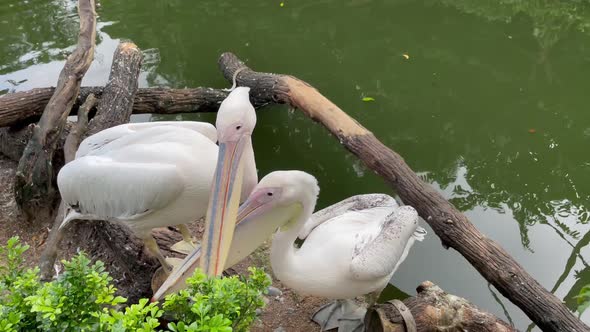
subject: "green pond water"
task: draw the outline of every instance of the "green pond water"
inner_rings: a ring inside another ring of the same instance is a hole
[[[107,81],[112,54],[119,40],[132,39],[146,54],[139,86],[194,87],[198,86],[229,87],[215,64],[223,51],[233,51],[255,70],[293,74],[309,82],[404,157],[410,166],[462,210],[482,232],[502,245],[534,277],[574,309],[574,297],[583,285],[590,283],[590,232],[588,203],[590,191],[590,121],[588,84],[590,77],[590,4],[586,1],[506,1],[458,0],[420,1],[324,0],[274,1],[102,0],[99,5],[98,43],[94,62],[82,84],[101,85]],[[277,169],[300,169],[316,175],[321,187],[319,208],[356,194],[376,192],[395,194],[381,179],[368,170],[321,127],[298,112],[277,106],[259,111],[254,141],[260,176]],[[66,55],[74,48],[78,27],[75,1],[5,0],[0,1],[0,91],[4,93],[54,85]],[[444,250],[432,230],[425,241],[416,245],[386,291],[388,296],[412,295],[420,282],[429,279],[451,293],[462,296],[526,331],[531,321],[484,280],[455,250]],[[214,114],[176,116],[167,118],[213,121]],[[150,116],[137,116],[134,121],[150,121]],[[362,97],[373,97],[374,102],[363,102]],[[581,317],[590,324],[590,313]]]

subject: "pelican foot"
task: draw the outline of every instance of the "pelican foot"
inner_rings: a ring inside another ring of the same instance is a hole
[[[171,273],[179,267],[183,260],[178,258],[170,257],[164,258],[167,264],[172,267],[172,271],[167,271],[167,269],[161,266],[157,269],[152,277],[151,282],[152,293],[155,293],[160,287],[168,277]]]
[[[339,321],[338,332],[362,332],[365,330],[364,327],[364,314],[362,317],[358,318],[341,318]]]
[[[172,267],[172,271],[169,271],[168,274],[172,273],[175,270],[180,266],[183,261],[183,259],[174,257],[166,257],[165,259],[166,263],[167,263]]]
[[[165,272],[164,268],[160,266],[155,272],[153,276],[152,275],[151,284],[152,294],[153,294],[157,291],[167,278],[169,274]]]
[[[366,309],[357,305],[351,300],[337,300],[337,301],[324,305],[312,316],[312,320],[320,326],[322,331],[326,331],[338,328],[338,332],[362,332],[364,328],[364,318],[366,311]]]
[[[196,247],[192,242],[188,242],[184,240],[183,240],[176,243],[172,246],[170,248],[172,251],[187,255],[191,253]]]

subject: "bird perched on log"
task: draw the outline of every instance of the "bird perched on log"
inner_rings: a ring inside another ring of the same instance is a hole
[[[405,259],[413,243],[424,238],[426,231],[418,225],[418,215],[411,206],[399,206],[392,197],[382,194],[374,194],[354,196],[313,214],[319,190],[315,177],[300,171],[277,171],[269,174],[262,179],[239,209],[233,240],[225,267],[230,267],[254,251],[271,234],[280,229],[274,236],[271,249],[271,264],[274,273],[281,282],[299,293],[329,298],[338,300],[321,308],[312,318],[325,330],[339,327],[344,331],[354,331],[361,328],[365,310],[346,300],[362,295],[371,294],[370,302],[375,300],[399,266]],[[185,281],[198,265],[200,251],[197,247],[167,280],[154,295],[153,302],[183,287]],[[294,245],[297,238],[304,239],[304,243],[298,248]]]
[[[226,189],[239,191],[234,197],[246,198],[257,182],[257,174],[251,138],[256,122],[255,111],[249,100],[249,87],[238,87],[233,90],[221,104],[216,118],[216,129],[210,123],[182,121],[139,123],[126,124],[107,129],[89,137],[82,142],[73,161],[65,165],[58,174],[58,186],[62,198],[69,209],[59,229],[64,227],[72,220],[105,220],[124,224],[143,240],[146,247],[160,262],[167,273],[172,272],[172,265],[162,254],[151,233],[151,228],[179,225],[183,236],[184,244],[174,245],[177,250],[186,253],[193,249],[190,234],[185,224],[199,219],[205,216],[208,205],[211,185],[221,177],[215,177],[216,164],[226,165],[220,174],[234,179],[239,168],[243,169],[243,175],[237,185]]]

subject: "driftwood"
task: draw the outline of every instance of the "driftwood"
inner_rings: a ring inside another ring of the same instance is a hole
[[[72,106],[78,94],[81,80],[92,62],[94,51],[96,32],[96,17],[94,0],[79,0],[78,9],[80,17],[80,29],[77,48],[67,59],[65,65],[60,74],[55,91],[48,103],[38,124],[34,126],[32,135],[20,160],[15,179],[15,199],[29,218],[38,212],[39,207],[52,206],[54,190],[53,182],[55,176],[52,165],[53,155]]]
[[[86,135],[88,131],[88,127],[89,115],[91,109],[98,103],[98,99],[91,93],[87,98],[83,105],[81,106],[77,116],[77,121],[75,125],[73,125],[67,136],[63,147],[65,163],[67,163],[75,159],[75,155],[78,148],[81,142]]]
[[[439,193],[421,179],[405,162],[401,156],[387,147],[365,128],[307,83],[291,76],[256,72],[247,67],[232,53],[225,53],[220,57],[219,65],[226,79],[230,80],[238,69],[242,70],[237,76],[238,85],[251,87],[251,94],[257,99],[269,102],[286,103],[297,108],[314,120],[319,122],[337,138],[339,142],[391,185],[406,204],[413,206],[432,228],[439,237],[445,247],[452,247],[460,253],[478,270],[480,274],[505,296],[527,314],[529,318],[545,331],[590,331],[558,298],[547,290],[526,272],[501,246],[481,233],[467,218]]]
[[[407,299],[403,302],[415,320],[415,330],[419,332],[434,332],[438,331],[445,332],[457,331],[484,332],[511,332],[516,331],[512,326],[493,315],[474,306],[464,299],[444,292],[441,288],[429,281],[425,281],[418,286],[416,296]],[[394,304],[389,302],[370,307],[365,316],[365,330],[373,332],[408,332],[412,330],[406,326],[406,322]]]
[[[168,114],[189,113],[216,112],[220,104],[227,96],[229,92],[224,90],[200,87],[198,88],[177,89],[165,88],[140,88],[136,93],[133,104],[133,114]],[[0,97],[0,127],[19,126],[37,121],[54,92],[55,88],[50,87],[46,88],[38,88],[26,91],[6,94]],[[86,99],[88,95],[93,94],[101,99],[104,87],[81,87],[80,92],[69,115],[76,115],[79,107]],[[265,105],[262,100],[251,99],[253,105],[257,108]]]
[[[115,51],[109,79],[97,108],[97,112],[94,118],[90,121],[87,135],[89,136],[100,131],[119,124],[128,123],[132,113],[134,97],[136,93],[138,84],[137,79],[139,75],[142,59],[141,52],[137,46],[130,42],[125,42],[118,45]]]
[[[53,225],[48,235],[45,247],[40,258],[39,266],[40,270],[40,276],[41,280],[47,281],[51,279],[53,275],[53,268],[57,255],[57,247],[62,238],[64,233],[59,231],[59,227],[64,219],[66,211],[66,207],[63,201],[61,201],[57,210]],[[66,139],[63,147],[65,163],[72,161],[75,157],[76,152],[79,145],[87,131],[88,119],[88,115],[91,109],[95,106],[98,100],[92,93],[80,108],[77,123],[73,125]]]

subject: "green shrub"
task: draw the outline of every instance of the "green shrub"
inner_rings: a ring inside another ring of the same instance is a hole
[[[574,297],[577,299],[578,306],[577,310],[580,316],[589,306],[590,308],[590,285],[587,285],[583,287],[582,288],[580,292],[577,296]]]
[[[170,323],[169,328],[173,331],[217,331],[221,332],[230,331],[246,331],[256,317],[255,310],[264,306],[264,302],[259,293],[270,285],[270,281],[265,273],[260,270],[249,268],[250,274],[249,278],[233,276],[221,279],[217,278],[207,278],[205,274],[199,272],[187,281],[188,287],[177,294],[172,294],[167,297],[163,306],[164,310],[173,312],[178,324]],[[181,325],[182,322],[193,322],[190,326]]]
[[[121,309],[127,299],[115,295],[116,289],[111,283],[112,279],[105,270],[103,262],[98,261],[93,264],[82,252],[69,261],[62,261],[64,265],[64,272],[51,282],[41,283],[38,276],[39,268],[25,269],[22,255],[29,247],[19,243],[18,236],[9,240],[6,246],[0,249],[0,331],[135,331],[140,332],[157,331],[160,326],[160,319],[164,314],[174,318],[174,322],[168,324],[166,331],[209,331],[213,332],[246,331],[256,317],[255,310],[264,306],[262,295],[270,284],[269,278],[261,269],[249,268],[250,275],[246,277],[209,278],[199,270],[187,281],[188,287],[177,294],[169,295],[160,308],[157,303],[151,303],[146,299],[142,299],[136,304]]]
[[[30,306],[26,301],[28,297],[34,295],[40,287],[40,283],[38,277],[38,268],[25,270],[22,255],[29,247],[28,245],[20,245],[18,237],[8,239],[6,247],[0,247],[0,331],[8,331],[35,330],[37,325],[36,318],[36,313],[32,312]]]

